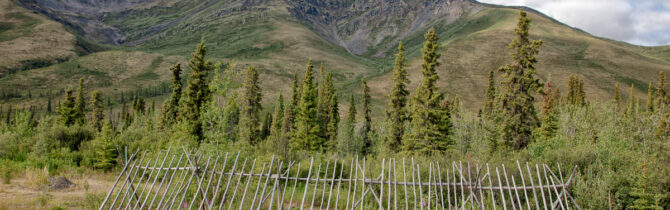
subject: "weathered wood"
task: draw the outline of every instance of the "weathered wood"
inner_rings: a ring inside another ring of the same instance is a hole
[[[238,172],[239,151],[232,166],[228,168],[229,153],[225,154],[222,167],[219,167],[220,156],[213,157],[192,154],[184,149],[178,160],[176,154],[170,154],[170,150],[158,151],[156,157],[143,162],[146,152],[139,161],[135,159],[139,151],[131,155],[124,162],[124,167],[100,208],[153,209],[190,208],[211,209],[217,202],[221,210],[228,201],[228,208],[274,209],[275,201],[279,209],[285,209],[288,186],[293,181],[288,208],[300,205],[301,209],[308,208],[330,209],[333,202],[333,189],[337,190],[334,205],[336,209],[340,208],[340,194],[342,190],[347,189],[345,209],[368,208],[397,209],[403,204],[398,205],[398,184],[404,190],[405,209],[411,209],[410,199],[414,200],[413,209],[431,209],[496,208],[500,206],[506,209],[510,206],[514,209],[530,209],[534,201],[536,210],[542,207],[567,209],[573,206],[580,209],[567,189],[573,181],[577,167],[573,168],[572,174],[565,181],[559,164],[557,174],[548,165],[542,164],[542,172],[536,167],[537,182],[527,162],[525,172],[517,160],[518,175],[511,174],[511,180],[506,171],[506,166],[502,165],[502,175],[499,167],[495,167],[498,183],[492,182],[493,177],[487,163],[484,173],[479,164],[474,164],[474,172],[470,162],[453,162],[450,170],[447,166],[445,178],[439,161],[426,161],[423,169],[429,170],[422,174],[420,165],[415,163],[412,157],[410,165],[402,161],[403,179],[398,181],[395,158],[382,159],[380,167],[366,167],[367,159],[363,159],[361,164],[352,158],[348,177],[344,175],[345,165],[342,159],[341,167],[336,159],[331,170],[330,160],[326,162],[325,173],[321,177],[322,163],[314,163],[314,157],[310,161],[310,168],[306,177],[300,177],[300,162],[294,177],[291,173],[292,161],[281,161],[274,158],[269,163],[264,163],[260,173],[255,172],[256,159],[247,172],[246,165],[249,159],[245,158],[242,168]],[[292,203],[299,183],[304,183],[303,197],[300,203]],[[235,201],[243,178],[246,182],[240,200]],[[251,183],[255,182],[254,197],[246,199]],[[412,180],[408,180],[406,165],[411,166]],[[228,193],[235,178],[237,178],[232,194]],[[316,199],[318,190],[321,190],[321,198],[318,204]],[[311,195],[310,204],[305,204],[309,192]],[[365,201],[370,195],[374,203]],[[413,198],[410,197],[410,185],[413,191]],[[195,182],[197,189],[190,185]],[[427,175],[426,181],[421,175]],[[200,164],[201,159],[207,161]],[[429,187],[425,192],[423,187]],[[270,204],[264,204],[268,199]],[[531,182],[528,186],[526,179]],[[189,200],[184,200],[190,195]]]
[[[105,206],[107,201],[113,192],[120,179],[126,171],[127,170],[129,165],[130,165],[128,161],[126,161],[125,165],[121,172],[117,177],[114,184],[113,183],[112,187],[108,192],[99,209],[100,210],[104,209]],[[134,159],[136,153],[130,156],[132,157],[128,159],[130,160]]]

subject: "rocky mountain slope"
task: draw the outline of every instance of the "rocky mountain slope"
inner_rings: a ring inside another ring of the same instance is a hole
[[[450,95],[457,95],[472,109],[476,109],[483,99],[488,72],[511,61],[506,46],[513,37],[513,31],[518,13],[517,9],[483,4],[468,0],[197,0],[14,0],[0,0],[9,5],[20,5],[37,13],[33,15],[54,20],[65,27],[78,47],[76,40],[89,40],[110,52],[83,53],[63,59],[48,67],[31,69],[6,76],[0,76],[0,89],[17,93],[24,98],[0,99],[10,103],[44,103],[46,97],[26,99],[26,90],[41,91],[61,90],[83,78],[92,89],[100,89],[110,95],[158,84],[168,79],[165,66],[175,62],[185,62],[196,43],[204,39],[208,45],[210,58],[216,61],[235,61],[240,69],[249,64],[260,69],[266,103],[270,103],[279,92],[288,93],[293,72],[302,72],[307,59],[312,59],[316,64],[323,63],[328,71],[332,71],[342,93],[359,92],[359,79],[367,77],[373,87],[373,101],[381,110],[389,87],[390,73],[394,48],[400,40],[405,44],[410,64],[411,88],[418,84],[420,63],[419,52],[424,33],[430,26],[436,29],[443,44],[439,86]],[[531,12],[533,38],[542,39],[545,43],[540,49],[538,72],[542,80],[550,80],[562,89],[566,89],[568,76],[575,74],[584,79],[589,98],[609,98],[616,82],[626,86],[634,83],[638,96],[643,97],[648,83],[654,81],[659,71],[670,73],[670,47],[641,47],[597,37],[567,26],[536,12]],[[130,51],[142,51],[132,54],[149,66],[135,66],[121,54]],[[105,75],[124,74],[118,81],[105,81]],[[45,78],[62,78],[57,82],[43,82]],[[63,53],[48,48],[39,52]],[[0,16],[0,22],[10,21],[6,16]]]

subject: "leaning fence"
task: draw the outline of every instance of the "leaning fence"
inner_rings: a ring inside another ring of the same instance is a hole
[[[569,176],[564,177],[559,165],[553,170],[547,164],[533,165],[516,163],[516,167],[497,166],[491,167],[487,164],[475,164],[452,161],[448,163],[438,161],[415,163],[414,159],[387,159],[372,163],[364,158],[353,158],[349,160],[315,161],[311,157],[309,165],[272,158],[269,163],[240,157],[241,153],[209,156],[182,148],[176,155],[172,149],[160,151],[154,157],[148,157],[147,152],[124,153],[123,168],[98,209],[278,209],[494,209],[581,209],[568,190],[573,181],[577,167],[575,166]]]

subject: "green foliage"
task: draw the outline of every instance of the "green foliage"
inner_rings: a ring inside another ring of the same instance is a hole
[[[574,75],[571,75],[570,77],[568,86],[569,90],[568,94],[566,97],[566,101],[570,104],[577,106],[585,106],[586,104],[585,96],[585,92],[583,88],[583,80],[580,80],[578,76]]]
[[[317,88],[313,80],[313,76],[314,72],[311,60],[308,62],[301,87],[301,91],[300,98],[296,112],[295,125],[295,133],[293,134],[293,138],[291,142],[291,148],[294,150],[322,151],[326,149],[325,141],[326,140],[319,136],[323,128],[320,127],[317,116],[318,111],[317,92]]]
[[[416,94],[412,97],[411,106],[411,113],[410,130],[406,135],[403,144],[403,151],[408,153],[423,154],[434,154],[446,151],[454,143],[449,137],[452,128],[451,115],[449,108],[443,105],[444,96],[437,88],[436,83],[439,79],[436,69],[440,64],[438,61],[440,55],[437,51],[440,46],[436,35],[434,29],[430,29],[425,35],[424,47],[421,51],[423,55],[422,72],[422,79],[416,90]]]
[[[546,82],[544,90],[544,100],[542,106],[542,120],[541,125],[538,133],[541,138],[547,140],[553,138],[558,129],[558,111],[557,107],[558,103],[557,104],[558,99],[556,96],[555,91],[553,90],[550,82]]]
[[[283,96],[280,92],[280,94],[275,105],[272,123],[270,128],[269,139],[271,143],[274,147],[273,147],[277,152],[279,156],[286,158],[288,155],[288,139],[282,131],[283,127],[283,123],[285,119],[284,116],[288,108],[284,106]]]
[[[386,144],[391,150],[396,152],[399,151],[402,144],[402,139],[405,132],[405,125],[408,118],[409,118],[407,108],[407,98],[409,95],[408,87],[409,81],[406,66],[404,54],[404,48],[401,41],[398,45],[398,51],[395,55],[395,62],[393,68],[393,86],[390,93],[387,115],[387,120],[390,125],[389,135],[386,139]]]
[[[207,51],[203,40],[196,48],[189,62],[189,67],[191,71],[189,78],[188,85],[184,97],[183,105],[181,107],[180,116],[187,124],[189,133],[194,136],[200,141],[203,139],[202,122],[200,118],[202,109],[211,99],[211,91],[209,87],[209,83],[208,76],[209,72],[213,70],[213,66],[211,62],[204,59]]]
[[[488,87],[486,92],[486,96],[484,104],[483,114],[485,115],[489,115],[492,113],[495,106],[496,89],[495,86],[495,78],[494,71],[489,71]]]
[[[270,134],[270,132],[272,128],[273,119],[272,114],[271,112],[266,112],[265,117],[264,115],[263,121],[259,135],[259,137],[261,140],[265,140]]]
[[[238,138],[238,126],[240,118],[240,110],[235,99],[235,97],[231,97],[227,103],[224,110],[222,123],[223,125],[223,129],[222,131],[224,139],[229,140],[235,142]]]
[[[77,119],[77,111],[75,108],[75,99],[72,95],[72,89],[67,89],[65,92],[65,98],[63,103],[59,106],[59,110],[58,111],[60,115],[59,121],[65,125],[68,126],[75,124],[75,123]],[[9,117],[11,109],[11,105],[7,115]],[[7,120],[7,124],[9,124],[9,120]]]
[[[541,82],[535,78],[535,69],[534,64],[538,62],[535,56],[538,52],[538,48],[542,45],[542,40],[530,40],[529,32],[530,26],[530,21],[525,11],[521,10],[517,27],[515,30],[516,38],[509,44],[508,48],[513,49],[512,56],[514,60],[513,64],[507,65],[500,68],[499,71],[503,73],[503,91],[501,97],[503,117],[502,137],[505,141],[505,145],[516,150],[519,150],[526,147],[533,139],[532,131],[538,127],[539,123],[534,106],[534,92],[540,90],[542,86]]]
[[[172,92],[170,98],[164,103],[161,116],[161,126],[166,127],[172,125],[176,121],[178,114],[178,108],[180,105],[180,101],[182,93],[181,70],[181,64],[176,64],[170,68],[172,75]]]
[[[321,138],[326,139],[326,145],[328,149],[332,149],[337,135],[337,130],[339,122],[339,111],[337,99],[337,95],[336,90],[333,83],[333,77],[332,72],[328,72],[327,74],[323,72],[323,66],[321,66],[321,83],[319,83],[318,107],[318,111],[317,116],[319,125],[322,131]]]
[[[649,83],[648,91],[647,93],[646,106],[646,110],[648,113],[652,113],[654,110],[654,94],[653,96],[654,89],[652,83]]]
[[[362,83],[363,96],[362,97],[363,101],[362,102],[363,108],[362,112],[364,121],[363,120],[363,125],[361,133],[363,142],[363,154],[366,155],[370,154],[372,149],[373,144],[372,137],[373,133],[371,113],[370,103],[371,99],[370,93],[370,89],[365,80],[363,80]]]
[[[92,124],[94,128],[99,132],[102,128],[103,123],[104,119],[104,115],[103,112],[104,108],[102,106],[102,99],[99,92],[94,90],[91,94],[91,99],[90,103],[93,110],[92,111]]]
[[[665,89],[666,85],[665,81],[664,72],[660,70],[659,75],[658,82],[656,88],[655,98],[656,98],[655,106],[657,109],[661,109],[661,107],[665,107],[666,105],[670,103],[670,100],[668,95],[667,94]]]
[[[246,71],[246,77],[243,86],[242,108],[240,114],[240,140],[245,141],[251,145],[256,145],[262,138],[259,128],[260,122],[260,114],[262,107],[260,104],[262,97],[258,72],[252,67],[248,67]]]
[[[91,166],[96,169],[107,171],[111,170],[116,164],[116,158],[118,154],[116,148],[115,138],[115,134],[111,126],[106,122],[103,127],[101,132],[90,143],[90,151],[88,151],[89,156],[85,157],[87,159],[86,162]]]
[[[134,97],[133,106],[133,111],[137,114],[144,114],[146,110],[146,104],[144,99],[140,96],[136,96]]]

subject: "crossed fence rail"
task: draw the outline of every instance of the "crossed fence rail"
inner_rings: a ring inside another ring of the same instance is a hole
[[[246,209],[357,209],[515,209],[581,209],[569,192],[577,167],[573,168],[571,175],[565,181],[559,165],[556,173],[546,164],[530,166],[527,162],[524,167],[516,161],[516,171],[512,168],[509,176],[505,164],[495,168],[494,174],[487,163],[483,165],[458,162],[451,162],[445,171],[438,161],[427,163],[429,176],[421,172],[422,167],[411,160],[384,159],[374,167],[366,167],[366,159],[353,158],[349,161],[341,160],[327,161],[322,171],[323,162],[311,160],[306,175],[300,163],[279,160],[273,157],[269,164],[246,158],[240,160],[240,153],[211,157],[182,148],[180,154],[171,154],[173,150],[160,151],[153,159],[148,157],[146,151],[138,156],[138,151],[132,154],[124,153],[124,167],[109,190],[99,209]],[[260,174],[256,167],[261,165]]]

